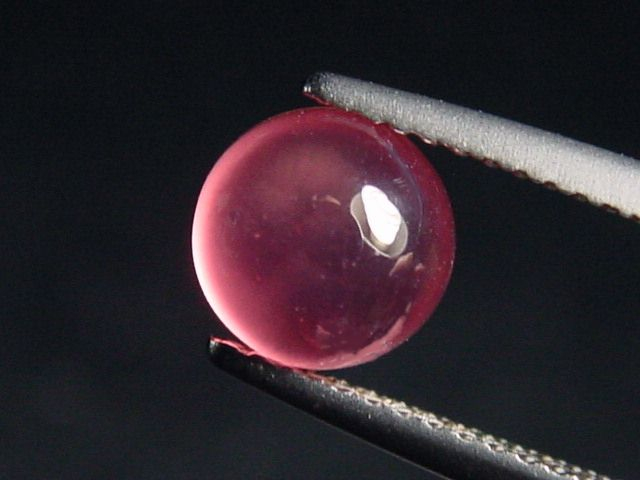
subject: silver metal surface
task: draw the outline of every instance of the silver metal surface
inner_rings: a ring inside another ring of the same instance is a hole
[[[301,371],[273,365],[241,345],[231,341],[212,338],[209,345],[210,358],[217,367],[259,389],[330,424],[430,471],[455,480],[612,480],[609,477],[494,436],[466,426],[446,418],[338,379],[306,371]]]
[[[552,133],[492,115],[447,103],[443,101],[331,73],[318,73],[309,78],[304,88],[306,94],[318,100],[347,110],[356,111],[378,122],[388,123],[401,132],[416,134],[428,143],[445,146],[456,153],[482,160],[494,166],[523,175],[533,181],[564,192],[634,220],[640,220],[640,161]]]

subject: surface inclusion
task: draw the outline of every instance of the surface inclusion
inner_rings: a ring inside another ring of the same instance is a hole
[[[268,119],[246,133],[230,147],[216,163],[203,186],[195,212],[192,241],[196,271],[203,290],[215,313],[236,337],[259,354],[279,364],[312,370],[335,369],[371,361],[402,343],[422,326],[438,303],[448,283],[454,256],[454,237],[452,213],[447,194],[437,174],[415,144],[386,125],[378,125],[361,116],[333,108],[319,107],[291,111]]]

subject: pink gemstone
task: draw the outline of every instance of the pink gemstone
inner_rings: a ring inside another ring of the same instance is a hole
[[[247,132],[226,151],[213,168],[202,189],[196,209],[193,230],[193,253],[197,274],[203,290],[214,311],[235,336],[263,357],[287,366],[317,370],[342,368],[371,361],[405,341],[423,325],[441,298],[450,277],[454,253],[454,229],[450,203],[441,180],[416,145],[386,125],[378,125],[361,116],[332,108],[323,107],[296,110],[272,117]]]

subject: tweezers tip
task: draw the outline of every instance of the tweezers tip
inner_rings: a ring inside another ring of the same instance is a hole
[[[221,366],[226,363],[229,359],[254,356],[256,353],[244,344],[233,340],[223,339],[215,337],[210,337],[208,345],[208,353],[211,360],[215,365]]]
[[[313,95],[318,92],[319,89],[323,82],[324,78],[331,74],[327,72],[315,72],[309,76],[308,76],[304,83],[303,88],[303,93],[306,95]]]
[[[215,359],[219,357],[221,350],[224,350],[223,344],[213,337],[212,336],[209,340],[208,345],[208,353],[211,359],[215,361]]]
[[[323,71],[316,72],[309,76],[304,83],[303,88],[303,94],[322,105],[330,105],[331,103],[326,97],[326,89],[329,82],[341,76],[334,73]]]

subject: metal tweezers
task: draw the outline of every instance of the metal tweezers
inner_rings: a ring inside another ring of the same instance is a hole
[[[320,419],[430,471],[455,480],[611,480],[607,477],[465,426],[451,420],[331,377],[274,365],[233,342],[211,338],[208,351],[214,364],[224,371]],[[478,159],[489,165],[511,171],[534,182],[556,189],[635,221],[640,221],[640,162],[636,160],[558,135],[512,121],[426,97],[331,73],[319,73],[308,78],[303,92],[318,102],[357,112],[377,122],[387,123],[402,133],[417,135],[429,144],[442,145],[456,153]]]

